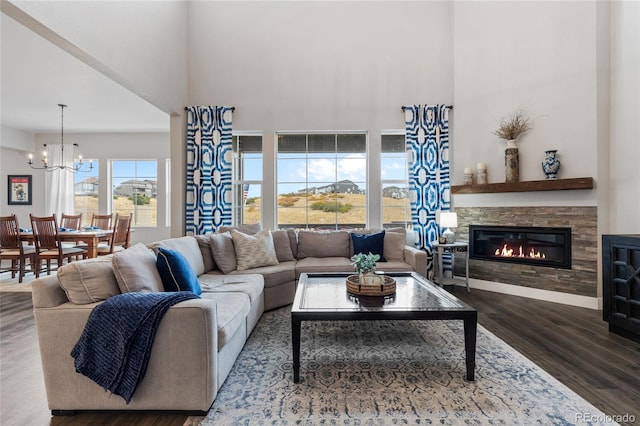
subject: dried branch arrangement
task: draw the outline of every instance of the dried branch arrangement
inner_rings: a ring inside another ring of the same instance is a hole
[[[517,111],[509,117],[502,118],[497,129],[492,133],[502,139],[509,140],[514,140],[528,131],[532,128],[532,123],[531,119],[527,117],[521,111]]]

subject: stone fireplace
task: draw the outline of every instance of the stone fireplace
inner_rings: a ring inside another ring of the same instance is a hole
[[[455,207],[458,217],[458,228],[454,229],[457,239],[469,241],[471,251],[471,225],[489,227],[493,229],[500,227],[517,228],[568,228],[570,232],[566,237],[568,250],[568,265],[552,264],[540,264],[537,259],[504,259],[495,259],[495,251],[497,247],[493,247],[493,256],[486,253],[484,258],[470,254],[469,269],[470,278],[487,281],[593,297],[597,297],[598,284],[597,277],[598,240],[597,235],[597,208],[589,206],[565,207],[550,206],[546,207]],[[549,236],[527,235],[527,239],[532,239],[541,250],[542,244],[537,239],[549,239]],[[455,262],[456,275],[464,275],[463,262]],[[520,249],[518,244],[513,250],[519,257]],[[494,238],[493,230],[484,236]],[[519,240],[518,235],[512,232],[512,237]],[[550,242],[554,247],[558,247],[555,242]]]

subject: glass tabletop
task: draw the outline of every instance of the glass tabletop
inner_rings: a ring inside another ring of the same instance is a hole
[[[325,274],[309,273],[311,274],[301,274],[292,311],[335,311],[346,312],[369,311],[373,312],[394,311],[421,311],[460,310],[473,309],[451,294],[415,273],[390,273],[384,274],[396,280],[396,293],[388,297],[372,296],[356,296],[348,292],[346,288],[346,279],[349,274]]]

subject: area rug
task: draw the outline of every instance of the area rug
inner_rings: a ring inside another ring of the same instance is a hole
[[[478,330],[475,382],[465,381],[464,341],[461,321],[302,322],[300,383],[293,384],[290,315],[290,307],[277,310],[265,313],[251,335],[206,417],[190,417],[184,425],[293,425],[314,425],[461,424],[532,425],[609,424],[604,414],[481,326]]]

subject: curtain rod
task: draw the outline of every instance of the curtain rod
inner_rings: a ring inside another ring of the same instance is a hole
[[[233,107],[230,107],[231,111],[235,111],[236,107],[235,109],[235,106],[231,106]],[[189,107],[185,107],[185,110],[188,110]]]
[[[453,109],[453,105],[445,105],[445,107],[452,110]],[[403,106],[401,107],[402,111],[404,111],[407,109],[405,108],[407,107]]]

